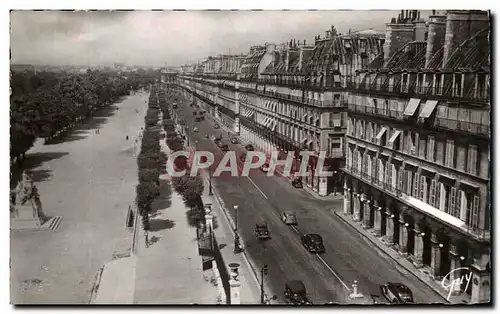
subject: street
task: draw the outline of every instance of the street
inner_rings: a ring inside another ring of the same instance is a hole
[[[245,248],[255,266],[259,268],[267,264],[270,272],[265,279],[266,283],[272,290],[269,295],[277,294],[279,304],[283,302],[283,288],[286,280],[300,279],[304,282],[310,300],[315,304],[328,302],[349,303],[348,295],[352,292],[352,283],[357,279],[359,291],[367,296],[371,294],[378,295],[377,302],[386,302],[380,294],[379,286],[387,282],[400,282],[406,284],[413,292],[416,303],[444,302],[443,298],[426,285],[411,275],[393,267],[388,260],[365,242],[358,233],[341,221],[330,212],[332,208],[342,206],[342,200],[332,200],[328,201],[317,199],[302,189],[295,189],[290,182],[276,175],[271,177],[257,169],[252,171],[249,177],[231,177],[227,175],[212,179],[214,188],[220,196],[225,206],[235,219],[236,214],[233,209],[233,205],[239,205],[237,216],[239,232],[243,239]],[[214,130],[214,121],[207,115],[205,121],[195,123],[192,112],[194,108],[189,107],[189,100],[178,108],[179,115],[184,117],[188,125],[191,147],[197,142],[197,150],[207,150],[214,153],[216,161],[221,159],[222,153],[212,140],[205,138],[205,134],[222,133],[227,140],[228,133],[223,130]],[[320,256],[308,252],[301,244],[300,234],[317,233],[323,237],[326,253]],[[257,240],[254,234],[255,222],[261,219],[266,219],[273,239],[263,242]],[[278,216],[284,210],[294,210],[297,214],[299,224],[295,227],[285,226]],[[241,144],[229,144],[238,156],[245,151]],[[200,132],[192,132],[195,125]]]

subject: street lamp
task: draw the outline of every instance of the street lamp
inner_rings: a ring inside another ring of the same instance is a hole
[[[191,145],[189,143],[189,127],[185,127],[186,136],[187,140],[187,146]]]
[[[239,209],[238,205],[234,205],[233,208],[235,211],[235,229],[238,230],[238,207]]]
[[[264,286],[264,275],[267,275],[268,273],[268,266],[266,263],[261,270],[261,304],[265,304],[264,295],[265,297]]]
[[[234,205],[233,207],[235,211],[235,230],[234,248],[234,253],[240,253],[242,250],[240,242],[240,237],[239,237],[237,221],[238,205]]]
[[[213,196],[212,187],[212,167],[210,164],[209,169],[209,196]]]

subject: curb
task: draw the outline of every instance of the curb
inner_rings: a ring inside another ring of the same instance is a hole
[[[452,304],[450,301],[446,299],[446,296],[443,296],[443,292],[430,285],[424,280],[415,274],[413,270],[399,262],[395,259],[388,253],[379,246],[379,244],[374,241],[369,237],[362,233],[355,227],[347,221],[347,219],[337,212],[333,211],[335,215],[341,219],[343,223],[347,225],[353,229],[359,234],[360,234],[365,241],[370,243],[374,245],[374,246],[377,251],[382,253],[386,256],[390,258],[390,260],[397,264],[403,268],[410,273],[420,281],[430,288],[439,295],[444,298],[443,304]]]
[[[93,285],[91,289],[91,295],[88,304],[93,304],[97,295],[101,280],[103,272],[104,269],[106,265],[104,264],[97,270],[95,278]]]

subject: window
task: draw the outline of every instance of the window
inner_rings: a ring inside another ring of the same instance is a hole
[[[467,167],[467,172],[471,174],[476,175],[477,173],[477,164],[478,146],[476,145],[469,145],[468,148]]]
[[[357,152],[357,167],[360,171],[362,168],[361,168],[362,166],[362,156],[360,151],[358,149]]]
[[[475,195],[473,200],[471,220],[470,224],[473,228],[477,228],[479,225],[479,196]]]
[[[419,179],[419,175],[420,174],[416,173],[414,175],[413,185],[413,189],[412,196],[415,198],[419,198],[419,186],[420,182]]]
[[[404,190],[403,185],[404,187],[404,172],[401,166],[399,169],[395,169],[396,174],[397,178],[397,187],[398,191],[399,191],[403,192]]]
[[[462,195],[462,191],[458,190],[457,189],[452,187],[451,190],[451,197],[453,198],[450,203],[451,209],[450,207],[449,214],[457,218],[460,218],[461,208],[462,203],[461,202]]]
[[[371,165],[372,171],[372,177],[377,178],[377,160],[378,162],[377,158],[373,157],[372,160],[372,167]]]
[[[366,154],[366,158],[367,168],[366,172],[369,177],[371,177],[372,173],[372,159],[370,155],[368,154]]]
[[[418,145],[419,137],[419,133],[410,131],[409,134],[409,147],[408,147],[410,155],[416,155],[418,151]]]
[[[435,202],[435,207],[441,210],[441,195],[443,188],[442,184],[440,182],[436,181],[436,185]]]
[[[455,147],[454,141],[452,140],[447,140],[446,143],[446,151],[445,162],[445,166],[450,167],[454,167]]]
[[[437,207],[436,204],[436,182],[435,180],[431,180],[430,188],[429,203],[431,206],[436,207]]]
[[[433,162],[434,160],[435,144],[435,140],[434,136],[430,135],[428,136],[427,149],[427,157],[426,159]]]
[[[386,165],[386,179],[385,184],[386,182],[387,186],[392,187],[392,179],[393,175],[392,170],[393,165],[391,163],[387,162]]]
[[[420,178],[420,185],[419,198],[421,201],[426,202],[427,196],[427,185],[426,176],[421,175]]]
[[[384,162],[383,160],[379,160],[379,166],[378,170],[379,178],[379,183],[380,185],[383,184],[384,180],[385,168]]]
[[[329,127],[340,127],[341,125],[341,114],[339,113],[329,113]]]

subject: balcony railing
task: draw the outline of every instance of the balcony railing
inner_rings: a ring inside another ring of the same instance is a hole
[[[385,108],[381,108],[377,107],[361,105],[349,104],[348,105],[349,110],[362,113],[371,114],[375,114],[380,116],[396,118],[397,119],[403,119],[403,112],[401,111],[393,110],[389,110]]]
[[[405,84],[401,84],[401,81],[394,85],[386,84],[371,84],[351,82],[347,82],[346,86],[349,89],[356,92],[377,93],[390,93],[394,95],[409,97],[415,96],[428,97],[439,99],[455,100],[460,101],[469,101],[473,102],[476,101],[484,102],[490,100],[489,89],[477,89],[475,94],[473,89],[464,90],[461,88],[446,87],[446,89],[440,88],[435,88],[432,86],[416,86],[416,83],[409,86]]]
[[[436,117],[435,122],[436,126],[454,130],[458,130],[474,134],[489,135],[490,131],[490,127],[487,125],[475,123],[464,121],[455,120],[446,118],[442,118]]]

